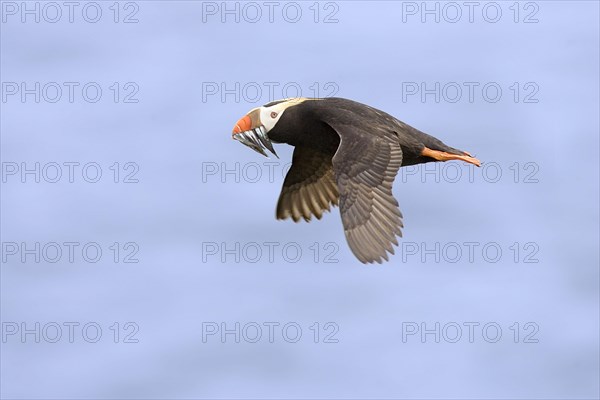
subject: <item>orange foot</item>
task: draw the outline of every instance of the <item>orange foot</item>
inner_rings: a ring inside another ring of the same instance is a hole
[[[460,160],[464,161],[468,163],[473,164],[479,167],[481,166],[481,162],[477,159],[473,157],[467,152],[462,152],[466,155],[458,155],[440,151],[434,150],[424,147],[424,148],[421,154],[423,156],[427,156],[439,161]]]

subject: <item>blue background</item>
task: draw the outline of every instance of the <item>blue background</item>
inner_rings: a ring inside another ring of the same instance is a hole
[[[457,23],[402,14],[402,2],[337,2],[336,23],[323,23],[323,17],[336,8],[320,3],[319,23],[313,22],[312,2],[300,3],[303,14],[297,24],[286,21],[277,7],[272,23],[264,14],[259,22],[204,14],[202,2],[140,1],[136,24],[113,23],[112,2],[100,3],[104,13],[99,23],[88,23],[76,12],[74,22],[38,23],[7,14],[1,29],[2,83],[96,82],[104,89],[100,101],[88,104],[77,90],[73,104],[64,96],[56,103],[10,95],[2,103],[2,159],[3,163],[97,162],[104,173],[99,183],[88,183],[78,174],[72,184],[64,176],[57,184],[9,175],[2,184],[2,241],[6,243],[98,242],[104,251],[98,263],[62,258],[55,264],[6,254],[1,271],[2,323],[34,323],[96,322],[104,332],[98,343],[89,343],[77,332],[73,344],[64,336],[56,343],[11,334],[2,344],[2,396],[8,398],[207,398],[335,397],[356,398],[599,398],[598,227],[599,35],[597,2],[538,1],[537,23],[523,23],[525,3],[520,3],[520,23],[513,22],[512,2],[501,2],[502,18],[496,23],[485,22],[478,7],[471,24],[465,14]],[[456,183],[419,173],[397,178],[394,191],[405,217],[404,242],[428,248],[466,242],[480,243],[473,260],[444,256],[396,254],[386,265],[361,265],[347,248],[337,208],[318,222],[296,224],[274,220],[275,206],[292,148],[278,144],[274,178],[266,178],[268,160],[230,139],[231,126],[248,110],[271,100],[264,82],[276,82],[275,98],[281,98],[284,84],[296,83],[306,96],[313,96],[312,85],[338,89],[336,95],[372,105],[501,169],[502,177],[494,183],[478,169],[472,180],[463,175]],[[503,90],[502,99],[493,103],[482,98],[480,89],[472,103],[464,97],[455,103],[411,96],[403,101],[403,82],[480,82],[496,82]],[[264,336],[256,343],[215,335],[202,339],[202,322],[234,323],[296,322],[304,332],[298,343],[288,343],[277,330],[272,344]],[[303,250],[299,262],[292,262],[277,249],[272,263],[264,253],[258,260],[206,254],[207,242],[234,247],[236,243],[295,243]],[[472,344],[465,329],[458,343],[415,335],[402,339],[405,322],[420,324],[480,323]],[[262,86],[262,95],[208,95],[202,90],[212,83],[234,89],[236,82]],[[115,163],[136,162],[138,183],[114,183],[109,167]],[[137,103],[114,102],[109,88],[114,82],[138,84]],[[138,263],[113,262],[109,245],[136,242]],[[515,82],[537,84],[536,103],[515,102],[509,87]],[[137,323],[136,343],[114,343],[110,325]],[[487,342],[479,329],[490,321],[502,327],[502,337],[496,344]],[[482,256],[481,247],[493,242],[503,250],[496,263]],[[260,168],[261,178],[253,182],[254,173],[221,175],[222,168],[237,168]],[[337,324],[336,343],[323,343],[326,322]],[[537,324],[536,343],[523,343],[526,322]],[[534,165],[536,182],[524,183],[525,163]],[[324,262],[325,246],[331,242],[335,252],[332,263]],[[319,343],[314,343],[310,325],[321,323]],[[516,322],[522,324],[517,344],[509,327]],[[515,183],[511,166],[518,162],[521,174]],[[516,261],[510,247],[516,242],[521,249]],[[310,248],[315,242],[321,250],[316,261]],[[535,263],[523,262],[533,247]]]

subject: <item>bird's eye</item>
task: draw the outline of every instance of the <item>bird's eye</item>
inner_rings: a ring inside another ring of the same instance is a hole
[[[276,118],[278,114],[275,112],[271,112],[270,116],[272,117],[270,118]]]

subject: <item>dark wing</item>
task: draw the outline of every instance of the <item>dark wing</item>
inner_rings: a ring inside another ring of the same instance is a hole
[[[382,258],[388,260],[388,253],[395,254],[392,244],[397,245],[396,236],[401,236],[402,216],[392,192],[392,184],[402,162],[402,152],[395,133],[373,128],[371,132],[366,132],[355,126],[344,125],[335,128],[341,139],[339,148],[332,160],[335,175],[340,195],[340,211],[347,242],[355,255],[362,263],[382,262]]]
[[[313,214],[320,220],[324,210],[330,210],[330,204],[337,205],[339,196],[332,168],[332,154],[330,154],[306,147],[296,146],[293,155],[291,168],[286,176],[278,202],[276,213],[277,219],[285,219],[291,216],[296,223],[303,217],[308,222]]]

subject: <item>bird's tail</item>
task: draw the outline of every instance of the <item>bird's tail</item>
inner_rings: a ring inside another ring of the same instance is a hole
[[[432,136],[413,128],[414,132],[411,133],[422,143],[423,147],[420,155],[422,159],[421,162],[442,161],[457,160],[461,160],[479,167],[482,163],[476,158],[475,158],[468,152],[451,147],[447,145],[440,140]]]

